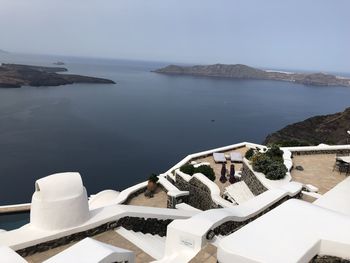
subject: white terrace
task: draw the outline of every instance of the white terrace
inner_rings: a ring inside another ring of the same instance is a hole
[[[314,147],[298,147],[284,148],[284,162],[289,171],[283,180],[273,181],[266,179],[263,174],[254,172],[248,160],[242,160],[255,181],[265,189],[261,194],[255,194],[243,202],[238,204],[225,200],[222,196],[223,190],[226,186],[217,181],[213,182],[202,174],[186,175],[177,170],[184,164],[192,161],[201,162],[210,162],[217,174],[218,168],[212,159],[212,153],[239,151],[243,154],[248,148],[265,147],[259,144],[241,143],[189,155],[173,167],[158,177],[162,190],[155,194],[155,198],[147,199],[142,194],[148,182],[143,182],[122,191],[106,190],[88,198],[79,173],[68,173],[51,175],[37,181],[31,205],[31,218],[30,223],[16,230],[0,232],[0,262],[41,262],[45,260],[49,262],[78,262],[83,260],[83,251],[89,256],[87,262],[113,262],[117,261],[140,262],[221,262],[309,262],[315,255],[326,255],[350,259],[350,177],[345,180],[345,175],[333,171],[336,152],[350,151],[350,145],[336,146],[321,145]],[[221,208],[201,211],[185,203],[191,192],[178,189],[176,179],[189,183],[194,178],[209,189],[209,201]],[[313,198],[312,203],[294,199],[300,196],[301,190],[305,196]],[[22,209],[27,205],[0,207],[0,210]],[[77,242],[81,239],[89,236],[104,243],[88,240]],[[295,171],[292,166],[302,165],[305,171]],[[22,259],[15,251],[27,257]],[[323,160],[319,166],[317,160]],[[10,261],[17,257],[18,261]]]

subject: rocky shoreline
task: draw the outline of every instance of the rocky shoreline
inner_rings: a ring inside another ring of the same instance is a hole
[[[15,64],[2,64],[0,67],[0,88],[19,88],[23,86],[57,86],[78,83],[90,83],[111,84],[115,84],[115,82],[108,79],[85,76],[73,74],[58,74],[58,72],[67,72],[68,70],[62,67],[47,67],[27,65]]]
[[[229,65],[223,64],[215,64],[213,65],[207,65],[185,66],[171,65],[152,71],[158,73],[176,75],[189,75],[196,76],[217,77],[237,79],[246,79],[267,80],[286,81],[315,86],[345,86],[350,87],[350,78],[346,78],[324,73],[314,73],[308,74],[304,73],[284,72],[279,71],[263,70],[240,64]]]

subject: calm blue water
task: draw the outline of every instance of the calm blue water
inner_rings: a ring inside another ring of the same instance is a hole
[[[105,189],[121,190],[146,179],[151,172],[163,172],[186,155],[190,153],[243,141],[262,142],[267,134],[283,127],[288,124],[316,115],[338,112],[349,106],[350,88],[336,87],[312,87],[284,82],[238,80],[161,75],[149,71],[165,65],[161,63],[92,59],[44,57],[19,55],[3,56],[0,61],[44,65],[49,65],[58,60],[63,60],[70,72],[113,79],[117,85],[78,84],[56,87],[24,87],[20,89],[0,89],[0,204],[30,202],[36,179],[56,172],[80,171],[89,194]],[[5,226],[0,220],[0,228]]]

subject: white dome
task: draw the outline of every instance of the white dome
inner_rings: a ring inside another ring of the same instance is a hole
[[[89,210],[86,190],[83,185],[80,173],[68,172],[66,173],[57,173],[37,180],[35,184],[35,191],[32,197],[30,220],[31,225],[38,228],[48,230],[59,230],[77,226],[85,222],[89,217]]]

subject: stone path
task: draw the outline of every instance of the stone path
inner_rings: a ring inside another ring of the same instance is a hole
[[[217,261],[217,248],[213,245],[209,244],[199,252],[189,263],[216,263]]]
[[[159,187],[158,187],[155,193],[153,198],[146,197],[145,198],[144,193],[142,193],[131,199],[128,205],[146,206],[153,207],[157,207],[166,208],[167,206],[167,195],[165,191],[164,191]]]

